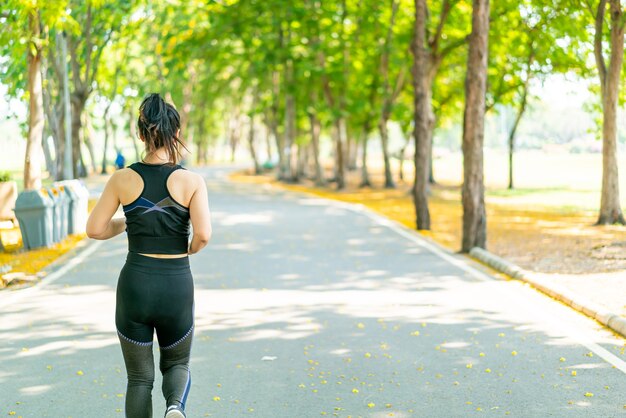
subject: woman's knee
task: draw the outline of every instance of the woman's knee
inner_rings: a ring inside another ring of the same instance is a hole
[[[120,338],[121,346],[127,373],[129,384],[138,385],[152,385],[155,378],[154,361],[152,350],[152,344],[139,344],[131,341],[125,338]]]
[[[166,371],[172,367],[177,366],[183,366],[188,367],[193,336],[193,330],[191,329],[180,339],[170,346],[160,347],[160,360],[159,364],[162,372]]]

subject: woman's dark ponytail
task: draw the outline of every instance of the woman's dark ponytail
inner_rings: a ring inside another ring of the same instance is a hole
[[[149,153],[155,151],[160,148],[165,147],[169,158],[169,163],[175,164],[182,156],[180,151],[180,147],[187,149],[178,136],[178,132],[180,128],[180,116],[176,109],[170,104],[165,102],[158,93],[151,93],[146,96],[140,106],[139,110],[138,127],[139,133],[144,140],[146,145],[146,149]]]

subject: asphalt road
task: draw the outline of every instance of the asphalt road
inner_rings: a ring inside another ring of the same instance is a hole
[[[524,417],[626,417],[626,369],[625,342],[583,316],[516,281],[495,278],[478,265],[423,240],[418,235],[356,207],[254,185],[232,184],[225,180],[226,169],[206,169],[215,235],[207,250],[191,258],[196,290],[196,329],[192,355],[192,388],[187,407],[188,417],[220,417],[303,418],[324,416],[381,418],[501,416]],[[125,235],[104,243],[89,242],[79,254],[33,289],[0,292],[0,416],[75,418],[123,417],[125,373],[114,325],[115,284],[126,253]],[[158,378],[153,395],[156,418],[164,408]]]

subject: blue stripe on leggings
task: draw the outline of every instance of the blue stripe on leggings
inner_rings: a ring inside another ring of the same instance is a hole
[[[188,377],[184,393],[181,401],[182,406],[183,410],[185,407],[186,401],[190,390],[191,380],[190,372],[188,370]]]

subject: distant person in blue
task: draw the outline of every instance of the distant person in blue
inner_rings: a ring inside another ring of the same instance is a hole
[[[125,167],[125,158],[122,153],[120,149],[117,149],[117,155],[115,161],[115,168],[117,169],[121,169]]]

